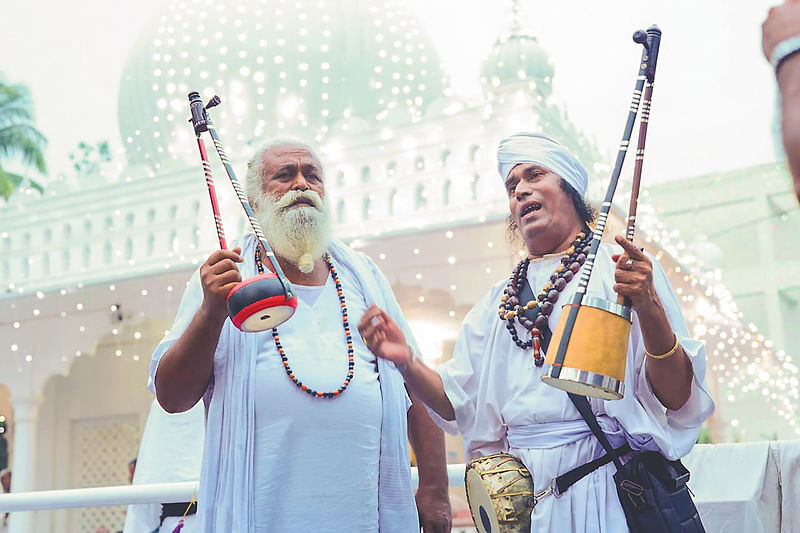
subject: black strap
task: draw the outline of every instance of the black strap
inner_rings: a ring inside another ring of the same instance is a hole
[[[574,484],[590,473],[603,466],[613,461],[613,457],[628,454],[631,450],[630,445],[626,442],[624,445],[614,450],[614,455],[606,454],[597,459],[591,461],[555,478],[557,494],[562,494]]]
[[[540,328],[540,344],[543,352],[546,352],[552,336],[549,326],[545,324],[544,328]],[[521,302],[527,302],[535,299],[535,296],[530,285],[526,277],[526,279],[519,296]],[[522,312],[525,317],[532,322],[534,323],[540,312],[541,308],[542,307],[537,305],[534,309],[523,309]]]
[[[627,442],[616,450],[612,448],[610,443],[599,425],[586,397],[569,393],[570,399],[606,452],[603,456],[571,470],[555,479],[556,489],[559,494],[564,492],[575,483],[593,471],[613,461],[619,471],[622,465],[619,457],[628,453],[632,450]],[[548,324],[540,329],[541,345],[543,352],[547,352],[552,335]],[[520,292],[520,301],[529,301],[535,298],[527,278]],[[539,314],[540,306],[536,306],[533,310],[522,310],[528,320],[534,321]]]
[[[570,399],[592,432],[601,444],[608,455],[610,455],[618,471],[622,469],[622,464],[616,452],[612,447],[605,434],[600,427],[596,417],[591,408],[588,399],[584,396],[567,393]]]
[[[192,515],[197,512],[197,502],[176,502],[174,503],[165,503],[161,504],[162,510],[160,519],[161,525],[167,517],[180,517]]]

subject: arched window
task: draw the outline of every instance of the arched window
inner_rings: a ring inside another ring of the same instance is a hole
[[[45,244],[46,243],[50,243],[52,240],[52,230],[50,229],[46,229],[43,236]]]
[[[176,220],[177,216],[178,208],[178,206],[173,204],[170,208],[170,220]]]
[[[72,228],[70,224],[66,224],[64,227],[63,236],[64,234],[64,239],[67,240],[71,239],[72,235]]]
[[[469,149],[469,161],[471,162],[475,162],[478,156],[478,154],[480,147],[479,145],[471,145]]]
[[[451,180],[447,178],[443,186],[442,198],[443,205],[447,206],[450,204],[451,184]]]
[[[169,238],[169,245],[171,251],[176,253],[178,252],[180,243],[175,230],[171,230]]]
[[[104,226],[105,226],[106,231],[112,231],[114,228],[114,222],[112,217],[106,217]]]
[[[69,271],[71,267],[71,257],[70,250],[68,249],[64,249],[62,255],[62,263],[61,268],[65,271]]]
[[[427,201],[425,189],[423,184],[418,184],[415,191],[415,209],[418,210],[424,209],[426,207]]]
[[[200,244],[200,232],[199,228],[196,224],[192,229],[192,248],[195,249],[199,248]]]
[[[89,245],[87,244],[88,245],[84,245],[82,253],[82,259],[83,267],[84,269],[88,269],[90,265],[91,257],[91,250]]]
[[[147,213],[147,218],[148,224],[153,224],[155,221],[156,217],[156,213],[155,209],[149,209]]]
[[[107,264],[111,264],[113,257],[113,251],[112,246],[110,241],[106,241],[104,248],[104,263]]]
[[[45,276],[50,275],[51,266],[50,257],[50,253],[46,251],[43,255],[42,260],[42,272]]]
[[[417,156],[415,160],[415,171],[420,171],[424,170],[425,166],[424,157],[422,156]]]
[[[371,175],[371,171],[369,166],[366,165],[361,168],[361,182],[363,183],[367,183],[370,181]]]
[[[133,241],[131,237],[126,238],[125,247],[125,259],[130,262],[133,258]]]
[[[337,186],[342,187],[345,185],[345,180],[344,173],[341,169],[336,172],[336,180],[335,182]]]
[[[472,200],[477,202],[478,196],[479,176],[476,172],[473,176],[471,184],[471,192]]]
[[[24,257],[21,262],[22,277],[24,278],[28,278],[30,274],[30,265],[28,257]]]
[[[387,163],[387,172],[388,176],[392,177],[396,174],[397,166],[397,165],[396,161],[392,160]]]
[[[134,213],[129,213],[126,217],[126,227],[130,228],[134,227],[135,217]]]
[[[445,148],[441,153],[441,166],[444,167],[446,166],[449,158],[451,154],[451,150],[449,148]]]
[[[152,256],[154,252],[154,247],[155,241],[154,236],[151,232],[148,236],[146,244],[146,252],[147,256]]]
[[[364,196],[362,203],[362,219],[367,220],[371,218],[372,212],[372,202],[370,196]]]

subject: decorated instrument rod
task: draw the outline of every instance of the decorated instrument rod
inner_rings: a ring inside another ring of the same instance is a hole
[[[598,216],[597,224],[593,233],[593,238],[583,271],[565,323],[563,339],[569,339],[572,332],[577,314],[586,292],[596,256],[600,245],[616,188],[618,183],[642,97],[642,91],[646,82],[652,83],[654,79],[657,59],[661,36],[661,30],[653,24],[647,31],[638,30],[633,35],[633,40],[644,47],[628,116],[619,150],[608,188]],[[557,378],[562,367],[568,344],[562,340],[554,361],[553,377]]]
[[[205,148],[200,137],[202,132],[209,131],[218,154],[222,162],[230,181],[247,216],[250,224],[258,240],[258,245],[261,249],[262,257],[266,257],[282,286],[287,298],[292,298],[291,286],[266,239],[246,195],[237,178],[207,110],[220,104],[221,100],[217,95],[213,96],[204,108],[199,92],[192,92],[188,95],[192,115],[191,119],[198,141],[203,159],[203,164],[210,193],[221,246],[225,248],[221,219],[219,213],[208,161],[205,155]]]
[[[215,189],[213,177],[204,142],[200,134],[196,131],[196,136],[201,158],[207,186],[212,207],[217,232],[221,249],[226,250],[227,246]],[[202,103],[198,104],[202,107]]]
[[[648,128],[655,74],[655,70],[660,42],[660,31],[657,38],[650,38],[649,34],[658,30],[657,26],[648,29],[648,45],[649,59],[646,74],[645,88],[642,100],[640,126],[638,136],[638,142],[634,166],[631,196],[627,221],[626,239],[633,241],[635,230],[635,223],[643,164],[647,132]]]

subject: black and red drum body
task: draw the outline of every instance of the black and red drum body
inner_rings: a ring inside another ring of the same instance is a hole
[[[246,332],[259,332],[279,326],[293,316],[297,306],[297,300],[295,296],[287,297],[283,285],[275,273],[267,272],[246,279],[237,284],[228,294],[227,303],[230,318],[235,326],[239,329]]]

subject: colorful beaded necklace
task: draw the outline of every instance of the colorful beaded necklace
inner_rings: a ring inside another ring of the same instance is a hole
[[[574,277],[585,260],[591,245],[591,234],[587,229],[579,233],[566,251],[555,271],[536,298],[523,304],[518,299],[526,281],[530,258],[526,257],[516,266],[504,291],[498,312],[500,319],[506,321],[506,326],[516,345],[524,350],[533,348],[533,358],[536,366],[542,366],[544,362],[541,346],[541,330],[545,328],[561,292]],[[531,339],[524,342],[520,340],[514,323],[515,319],[527,330],[531,333]],[[524,310],[532,310],[539,307],[539,314],[533,322],[524,315]]]
[[[348,354],[348,371],[343,384],[334,391],[328,392],[317,391],[301,382],[296,376],[290,367],[287,355],[281,343],[277,328],[272,328],[272,335],[277,350],[281,358],[286,374],[299,389],[315,398],[334,399],[347,389],[354,375],[354,350],[344,292],[335,268],[327,252],[323,257],[335,284],[342,311],[343,322]],[[260,274],[264,271],[260,247],[256,248],[256,263]]]

